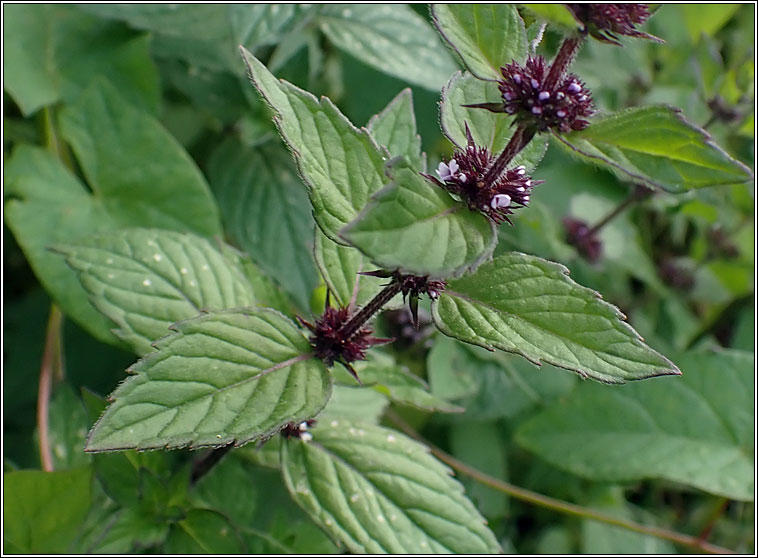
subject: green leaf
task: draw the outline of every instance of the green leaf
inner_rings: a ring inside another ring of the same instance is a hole
[[[579,26],[571,12],[566,6],[557,4],[520,4],[525,8],[531,12],[539,19],[545,21],[549,24],[557,27],[565,31],[575,32]]]
[[[426,155],[421,152],[421,138],[417,133],[416,120],[413,108],[412,92],[410,88],[406,88],[393,99],[382,111],[371,118],[367,126],[368,131],[377,144],[385,147],[392,157],[405,156],[411,166],[422,172],[426,172]]]
[[[435,186],[413,169],[403,160],[388,163],[387,173],[394,181],[378,193],[356,219],[341,232],[343,238],[367,255],[375,264],[384,269],[398,269],[404,273],[442,278],[458,275],[477,266],[493,252],[497,240],[494,226],[486,217],[468,210],[463,204],[456,202],[443,190]]]
[[[108,521],[107,529],[103,536],[97,538],[96,543],[93,548],[87,549],[89,553],[100,554],[126,554],[132,552],[139,552],[146,548],[161,544],[165,539],[169,531],[171,524],[156,516],[144,513],[142,509],[135,507],[121,508],[114,517]]]
[[[522,426],[516,436],[518,443],[554,465],[595,481],[630,481],[649,478],[663,478],[733,499],[752,501],[754,493],[754,358],[752,354],[738,351],[702,352],[684,354],[678,361],[685,374],[680,378],[661,379],[611,389],[593,384],[583,384],[563,403],[547,409]]]
[[[234,527],[225,516],[212,510],[200,509],[192,509],[187,512],[185,517],[171,526],[162,550],[165,554],[183,555],[187,556],[193,554],[238,554],[243,551],[241,540]]]
[[[295,157],[300,173],[307,185],[316,221],[325,234],[334,241],[343,244],[338,235],[339,230],[356,217],[371,195],[380,189],[386,181],[383,170],[386,157],[374,143],[366,130],[355,128],[327,97],[319,101],[312,95],[285,81],[277,80],[260,61],[243,48],[242,53],[252,81],[276,114],[276,122],[281,134]]]
[[[450,444],[453,455],[472,467],[494,478],[506,480],[507,470],[507,461],[500,427],[494,422],[461,421],[450,425]],[[466,492],[484,516],[491,518],[507,515],[508,507],[508,496],[502,492],[477,482],[470,478],[465,478],[462,482],[466,488]]]
[[[318,283],[311,255],[310,240],[313,228],[309,202],[289,156],[284,148],[278,145],[265,145],[259,148],[251,148],[231,139],[221,144],[212,154],[208,166],[209,180],[218,200],[228,233],[234,243],[241,247],[266,273],[277,280],[298,303],[300,308],[307,308],[309,296]]]
[[[676,7],[684,21],[692,43],[697,44],[701,37],[701,34],[712,36],[730,20],[740,8],[740,4],[705,4],[701,6],[680,5]]]
[[[457,68],[449,54],[430,25],[407,5],[353,4],[324,6],[317,20],[320,29],[336,46],[365,63],[393,76],[436,92]]]
[[[103,236],[89,238],[75,245],[56,246],[56,250],[64,254],[67,262],[77,273],[93,304],[119,326],[115,333],[140,356],[150,352],[153,341],[168,334],[171,323],[197,316],[201,311],[226,309],[254,305],[254,295],[237,262],[226,257],[207,240],[198,236],[154,229],[129,229]]]
[[[450,470],[430,456],[426,447],[397,432],[381,427],[333,420],[328,426],[317,425],[312,431],[313,440],[309,442],[291,438],[282,444],[282,460],[285,482],[295,501],[336,541],[342,542],[351,553],[397,553],[402,554],[461,553],[476,554],[499,552],[498,545],[492,533],[485,527],[483,519],[463,493],[461,485],[450,477]]]
[[[367,387],[351,387],[337,384],[334,388],[332,397],[317,419],[322,424],[335,420],[346,420],[350,422],[359,422],[371,424],[377,424],[389,403],[387,396]]]
[[[61,132],[72,147],[94,194],[113,218],[123,226],[133,226],[143,223],[150,223],[161,228],[187,230],[208,236],[222,234],[217,205],[202,174],[188,154],[157,120],[124,101],[114,87],[98,79],[81,97],[77,105],[65,107],[60,116]]]
[[[560,143],[582,158],[596,164],[608,167],[622,177],[647,184],[653,187],[676,193],[704,187],[742,183],[753,179],[753,173],[745,165],[734,159],[710,140],[710,136],[706,132],[687,121],[678,109],[665,106],[648,106],[639,108],[633,108],[593,120],[592,125],[585,130],[570,133],[558,138]]]
[[[210,509],[224,513],[235,525],[244,526],[255,525],[255,515],[261,503],[255,475],[252,467],[243,460],[237,454],[250,448],[253,453],[257,451],[251,444],[245,448],[241,448],[230,453],[203,476],[192,486],[192,502],[196,507]],[[242,493],[245,498],[239,498]]]
[[[157,112],[160,96],[157,70],[149,55],[149,37],[135,35],[119,25],[107,24],[81,13],[78,9],[70,6],[38,5],[10,5],[3,11],[4,51],[4,86],[26,117],[40,108],[62,100],[69,103],[77,101],[83,91],[97,75],[102,75],[117,87],[125,98],[153,113]]]
[[[483,265],[473,274],[448,282],[446,290],[431,306],[435,324],[446,335],[492,350],[496,348],[521,355],[538,365],[543,361],[607,383],[616,383],[668,374],[679,374],[678,369],[667,359],[645,345],[637,333],[626,323],[618,309],[600,299],[598,293],[577,284],[567,277],[568,270],[562,265],[512,251]]]
[[[411,406],[428,411],[453,412],[462,412],[463,408],[456,406],[429,392],[429,386],[420,378],[395,364],[385,364],[377,362],[369,362],[357,369],[361,381],[364,386],[374,386],[375,390],[387,394],[392,401],[404,405]]]
[[[131,367],[129,371],[136,374],[121,384],[111,397],[114,401],[91,431],[86,450],[91,451],[107,451],[132,448],[139,449],[214,446],[222,446],[233,442],[238,446],[256,438],[268,436],[290,422],[299,422],[315,416],[324,406],[331,393],[331,377],[321,362],[310,357],[310,344],[294,324],[277,312],[270,310],[233,310],[209,314],[174,324],[174,333],[156,343],[157,350]]]
[[[465,130],[467,124],[476,144],[481,147],[486,147],[493,155],[497,155],[504,149],[514,132],[513,117],[502,113],[493,113],[486,110],[465,107],[462,105],[486,102],[501,102],[502,99],[496,83],[480,80],[468,73],[458,73],[454,75],[442,91],[442,101],[440,109],[440,121],[445,136],[460,150],[464,150],[468,142]],[[546,152],[548,141],[537,135],[525,148],[514,157],[511,166],[523,165],[529,170],[533,169],[540,161]]]
[[[15,554],[48,554],[65,553],[78,534],[78,528],[85,519],[90,505],[91,469],[84,468],[61,472],[20,471],[3,474],[3,552]]]
[[[57,388],[50,402],[48,422],[48,442],[51,452],[54,470],[65,470],[89,465],[90,457],[85,454],[83,450],[89,424],[88,416],[81,400],[75,393],[70,384],[64,383]]]
[[[501,78],[500,67],[515,61],[523,63],[527,53],[527,41],[524,25],[514,4],[436,4],[431,7],[435,25],[442,36],[459,56],[468,70],[478,78],[484,80],[497,80]]]
[[[362,306],[380,291],[386,280],[376,277],[360,275],[359,272],[370,271],[375,268],[361,252],[355,248],[338,244],[332,241],[322,233],[320,229],[316,229],[314,254],[317,266],[332,296],[336,299],[338,306],[345,307],[351,304],[355,306]]]

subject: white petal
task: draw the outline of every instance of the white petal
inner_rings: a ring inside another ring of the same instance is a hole
[[[506,194],[497,194],[491,200],[490,204],[493,209],[503,208],[509,206],[511,202],[511,197]]]

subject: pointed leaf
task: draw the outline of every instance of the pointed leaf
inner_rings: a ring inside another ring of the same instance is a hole
[[[485,217],[469,210],[463,204],[456,202],[442,189],[435,186],[401,160],[389,164],[387,170],[393,182],[378,193],[356,219],[341,232],[342,236],[365,254],[378,266],[385,269],[398,269],[405,273],[443,278],[457,275],[474,268],[493,252],[497,239],[493,224]]]
[[[546,22],[551,25],[557,27],[563,31],[572,32],[576,31],[579,26],[572,13],[565,5],[555,4],[521,4],[525,8],[539,19]]]
[[[416,121],[413,106],[411,89],[406,88],[391,101],[384,110],[372,117],[367,126],[369,132],[378,145],[385,147],[392,157],[405,156],[411,166],[422,172],[426,172],[426,155],[421,152],[421,139],[417,132]]]
[[[233,442],[238,446],[256,438],[268,436],[290,422],[299,422],[315,416],[324,406],[331,392],[331,377],[321,362],[308,356],[312,347],[291,321],[273,310],[231,310],[201,316],[174,324],[175,332],[156,343],[157,350],[131,367],[129,371],[136,374],[122,383],[112,395],[112,403],[90,433],[86,450],[91,451],[213,446],[225,445]]]
[[[665,106],[649,106],[629,109],[593,121],[591,126],[582,131],[569,133],[558,139],[574,153],[596,164],[608,167],[627,180],[639,181],[654,187],[677,193],[704,187],[742,183],[753,179],[753,172],[740,162],[734,159],[712,141],[705,131],[686,120],[679,109]]]
[[[206,509],[193,509],[188,511],[182,519],[171,526],[162,550],[167,554],[190,556],[194,554],[240,554],[243,550],[240,537],[236,530],[227,517],[215,511]]]
[[[661,478],[691,486],[729,498],[752,501],[754,493],[754,357],[750,353],[738,351],[702,352],[690,352],[677,360],[684,373],[681,378],[659,379],[611,389],[591,384],[583,384],[563,403],[548,408],[521,427],[516,435],[519,444],[559,467],[595,481],[631,481],[648,478]]]
[[[351,553],[389,553],[412,554],[447,553],[477,554],[499,552],[498,544],[482,518],[464,494],[461,485],[450,477],[450,470],[428,454],[428,449],[400,433],[381,427],[335,420],[328,424],[318,425],[312,430],[313,440],[309,442],[292,438],[282,444],[282,464],[285,481],[294,499],[334,540],[343,543]]]
[[[472,108],[468,108],[463,105],[487,102],[503,103],[496,83],[477,79],[471,74],[458,72],[443,89],[440,111],[440,119],[444,135],[461,151],[467,146],[466,123],[477,146],[488,148],[493,155],[499,154],[504,149],[514,132],[513,117],[503,113],[493,113],[487,110]],[[515,156],[510,166],[524,165],[529,170],[533,169],[546,153],[548,141],[537,135],[524,149]]]
[[[353,4],[324,6],[317,20],[321,30],[336,46],[365,63],[388,74],[433,91],[437,91],[457,68],[455,64],[431,26],[408,5]]]
[[[61,133],[71,145],[93,192],[102,202],[108,212],[124,227],[149,220],[162,228],[186,230],[209,236],[221,233],[218,209],[212,194],[202,174],[192,159],[172,135],[153,117],[134,108],[121,97],[115,88],[106,82],[97,80],[82,96],[78,103],[63,110],[60,117]]]
[[[362,272],[371,271],[376,267],[371,264],[368,258],[355,248],[338,244],[332,241],[317,228],[316,232],[314,252],[317,266],[331,294],[336,300],[338,306],[345,307],[351,304],[362,306],[380,291],[386,283],[386,279],[358,274]]]
[[[93,304],[120,327],[115,333],[141,355],[150,352],[153,341],[168,334],[171,323],[196,316],[203,310],[218,310],[254,305],[253,293],[240,268],[235,261],[225,257],[205,239],[194,235],[151,229],[127,229],[107,236],[93,237],[74,246],[57,246],[57,250],[65,255],[67,263],[76,271]]]
[[[617,308],[601,300],[599,294],[575,283],[567,277],[568,270],[559,264],[513,251],[483,265],[473,274],[449,282],[446,290],[432,305],[433,318],[438,328],[445,334],[463,341],[490,349],[499,349],[519,354],[537,364],[543,361],[607,383],[618,383],[660,375],[681,373],[671,362],[644,344],[638,334],[622,320],[623,316]]]
[[[317,283],[317,276],[310,253],[312,231],[314,227],[308,200],[290,157],[283,146],[270,144],[257,148],[251,148],[232,140],[221,144],[213,153],[208,164],[209,180],[218,200],[228,233],[234,243],[248,253],[255,262],[289,292],[302,308],[307,308],[309,298]]]
[[[355,128],[327,97],[319,101],[311,94],[273,76],[261,62],[243,48],[242,53],[252,81],[276,114],[275,119],[280,132],[296,159],[300,173],[307,185],[316,221],[327,236],[336,242],[345,243],[338,236],[339,230],[354,218],[367,202],[370,195],[379,190],[386,181],[383,171],[385,156],[374,143],[366,130]]]
[[[527,41],[524,25],[514,4],[467,4],[436,4],[432,6],[432,13],[435,25],[440,33],[458,55],[471,73],[481,80],[496,80],[501,78],[500,67],[515,61],[524,62],[527,52]]]

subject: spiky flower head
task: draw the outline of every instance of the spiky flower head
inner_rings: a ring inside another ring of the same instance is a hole
[[[297,438],[307,442],[313,439],[313,435],[307,430],[317,422],[316,419],[309,419],[299,423],[289,422],[280,432],[284,438]]]
[[[429,175],[424,176],[461,199],[471,210],[480,212],[497,224],[507,221],[511,225],[509,217],[515,210],[527,206],[529,202],[532,188],[544,181],[530,179],[523,165],[508,169],[493,180],[486,180],[487,171],[494,162],[494,158],[487,148],[476,145],[466,124],[467,145],[465,149],[455,151],[452,158],[446,162],[441,162],[436,170],[439,179]]]
[[[592,94],[575,74],[568,74],[561,77],[555,86],[547,85],[548,66],[542,56],[530,57],[523,66],[515,62],[500,68],[503,79],[498,82],[504,105],[503,111],[515,116],[517,121],[535,129],[540,132],[550,129],[555,129],[564,133],[585,128],[590,124],[587,120],[593,113]]]
[[[345,333],[344,328],[351,316],[348,308],[337,308],[327,307],[321,317],[312,324],[298,317],[299,322],[313,332],[309,339],[314,351],[314,356],[322,360],[327,366],[331,366],[336,362],[342,363],[357,379],[357,375],[349,363],[365,359],[366,352],[371,346],[386,343],[391,340],[371,337],[372,330],[369,326],[362,327],[353,333]]]
[[[658,42],[664,42],[659,38],[638,30],[635,25],[643,24],[651,15],[647,4],[567,4],[577,21],[584,25],[586,31],[595,38],[601,41],[621,46],[617,35],[622,35],[649,39]]]

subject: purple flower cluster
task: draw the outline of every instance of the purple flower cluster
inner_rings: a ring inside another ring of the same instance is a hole
[[[504,111],[516,117],[517,122],[523,123],[540,131],[555,129],[561,132],[583,129],[590,125],[587,120],[593,113],[593,103],[591,94],[582,81],[574,74],[568,74],[560,78],[555,86],[546,84],[548,71],[546,61],[541,56],[533,57],[529,56],[524,67],[515,62],[500,68],[503,78],[498,84],[504,103]]]
[[[643,23],[651,16],[647,4],[566,4],[573,13],[575,18],[585,26],[586,31],[595,38],[604,42],[620,45],[617,35],[622,35],[649,39],[662,42],[658,37],[637,30],[635,26]]]
[[[464,150],[457,150],[448,162],[441,162],[436,170],[439,180],[429,175],[424,175],[436,184],[459,197],[472,210],[480,212],[497,224],[505,221],[512,224],[508,216],[515,210],[528,205],[532,188],[544,181],[530,179],[524,166],[519,166],[509,169],[491,181],[486,181],[486,173],[495,160],[487,148],[476,146],[467,127],[468,145]]]

